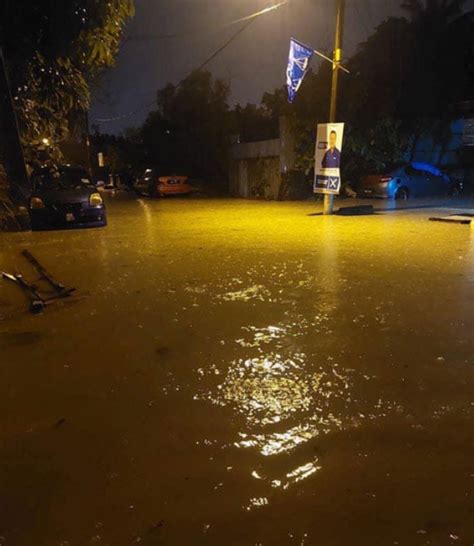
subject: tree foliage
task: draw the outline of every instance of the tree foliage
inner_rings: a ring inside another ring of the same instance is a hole
[[[142,135],[140,129],[126,129],[124,135],[120,136],[100,133],[97,126],[95,133],[91,135],[91,143],[92,155],[95,161],[99,152],[105,155],[105,169],[100,170],[101,176],[107,171],[114,174],[127,174],[132,176],[136,176],[142,173],[146,165],[143,160],[143,148]],[[99,170],[98,163],[93,166]]]
[[[345,63],[350,69],[351,75],[341,73],[338,118],[346,122],[346,135],[343,167],[345,180],[355,181],[361,173],[400,161],[419,136],[428,132],[439,140],[448,133],[447,129],[455,113],[452,107],[461,100],[471,98],[474,66],[473,14],[465,9],[466,0],[403,0],[404,17],[387,17]],[[329,63],[321,62],[316,70],[309,71],[294,103],[289,106],[284,87],[264,94],[259,105],[229,107],[229,87],[224,81],[214,80],[209,72],[195,72],[177,85],[169,84],[158,92],[156,108],[130,142],[131,148],[136,151],[142,149],[143,155],[138,162],[143,166],[159,165],[186,169],[191,174],[226,178],[228,162],[228,149],[231,135],[240,135],[242,142],[277,138],[279,117],[283,115],[288,118],[295,134],[298,169],[309,173],[314,165],[314,143],[317,124],[327,122],[329,111],[329,97],[332,67]]]
[[[58,145],[85,115],[90,103],[90,88],[103,69],[112,66],[118,50],[123,28],[126,22],[134,13],[133,0],[70,0],[59,2],[55,0],[43,0],[37,3],[26,0],[4,0],[0,5],[0,41],[3,46],[23,142],[28,159],[34,159],[44,146],[43,140],[47,138],[56,156],[59,152]]]
[[[448,136],[450,123],[455,115],[454,106],[460,101],[472,98],[474,75],[474,41],[471,36],[474,25],[473,12],[466,10],[466,0],[405,0],[402,5],[407,15],[403,17],[391,17],[382,22],[346,63],[352,74],[341,74],[338,108],[338,118],[346,122],[346,135],[344,168],[346,176],[352,179],[368,168],[380,167],[400,160],[407,149],[420,136],[428,132],[441,141]],[[330,64],[322,64],[317,72],[308,74],[293,105],[285,105],[285,89],[265,94],[262,100],[276,115],[285,114],[290,117],[297,139],[298,166],[308,171],[312,168],[314,153],[314,132],[317,124],[327,122],[329,106]]]
[[[238,136],[240,141],[245,142],[253,142],[278,138],[279,131],[278,120],[278,115],[275,115],[262,101],[262,105],[248,104],[244,106],[237,104],[231,112],[231,125],[233,134]]]
[[[208,175],[226,177],[227,161],[230,127],[230,121],[228,100],[230,92],[229,86],[222,80],[213,78],[208,71],[195,71],[177,85],[168,84],[157,93],[157,109],[150,113],[142,129],[143,143],[146,157],[150,164],[166,166],[173,168],[180,167],[197,176]]]
[[[411,130],[426,126],[427,122],[452,117],[451,105],[472,95],[474,47],[471,34],[474,22],[473,14],[462,10],[465,0],[409,0],[402,4],[409,18],[391,18],[382,23],[360,48],[349,64],[353,74],[351,85],[347,85],[343,91],[343,103],[349,105],[347,114],[360,124],[369,124],[383,116],[391,116],[402,120],[405,127]]]
[[[344,164],[344,171],[345,179],[349,182],[356,182],[361,173],[379,172],[393,164],[403,161],[405,155],[409,145],[410,138],[407,132],[403,130],[401,121],[390,117],[384,117],[377,121],[371,126],[362,131],[349,126],[345,139]]]

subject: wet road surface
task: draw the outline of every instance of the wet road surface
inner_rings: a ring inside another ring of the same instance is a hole
[[[23,293],[6,281],[0,281],[0,544],[6,546],[167,545],[171,546],[372,545],[474,545],[474,234],[473,227],[429,222],[433,209],[410,203],[412,208],[363,217],[321,217],[316,203],[269,203],[222,200],[138,200],[118,196],[110,201],[108,229],[0,235],[0,269],[32,275],[31,267],[19,253],[26,247],[64,283],[78,287],[77,295],[37,316],[29,315]]]

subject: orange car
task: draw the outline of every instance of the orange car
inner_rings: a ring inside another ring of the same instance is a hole
[[[191,193],[193,189],[188,181],[188,177],[184,176],[165,176],[160,178],[159,176],[155,193],[161,197],[167,195],[187,194]]]
[[[142,177],[138,179],[134,186],[136,192],[142,195],[147,195],[153,197],[162,197],[168,195],[185,195],[192,192],[193,188],[189,183],[187,176],[159,176],[151,169],[147,169]]]

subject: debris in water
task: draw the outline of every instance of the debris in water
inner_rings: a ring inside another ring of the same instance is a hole
[[[10,273],[2,272],[3,278],[11,281],[17,283],[28,296],[30,303],[30,311],[35,314],[41,313],[48,305],[59,299],[68,297],[77,289],[73,288],[67,288],[55,280],[52,276],[38,261],[29,251],[25,250],[21,253],[35,268],[40,275],[40,281],[43,280],[53,289],[53,293],[49,292],[45,294],[40,293],[37,286],[26,281],[21,273]]]

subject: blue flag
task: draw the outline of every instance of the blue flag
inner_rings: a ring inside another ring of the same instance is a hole
[[[307,72],[314,50],[292,38],[290,42],[290,48],[287,75],[288,100],[291,104],[293,102],[305,76]]]

